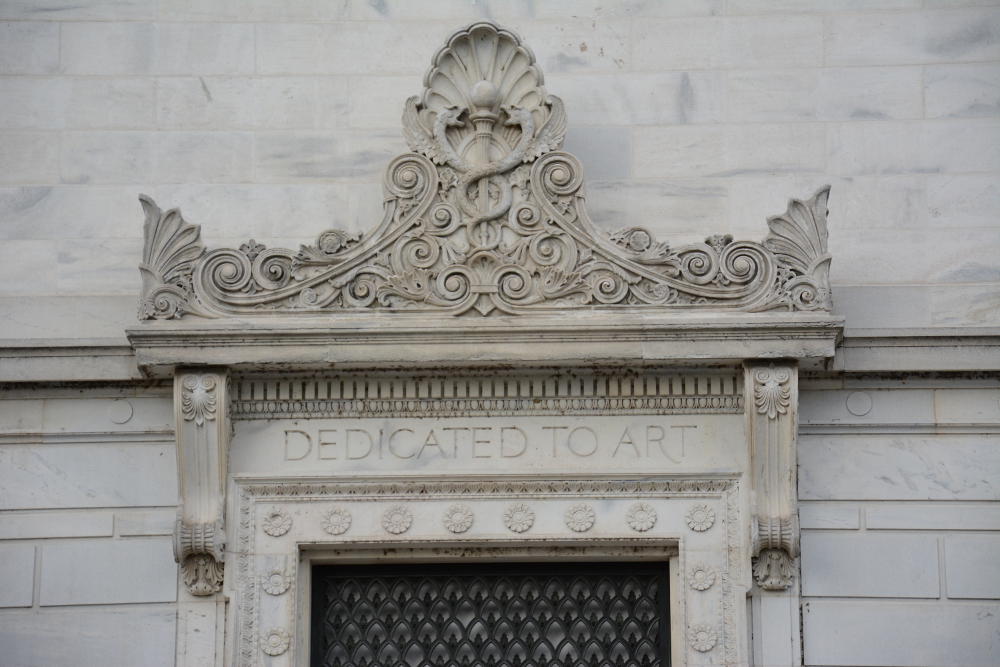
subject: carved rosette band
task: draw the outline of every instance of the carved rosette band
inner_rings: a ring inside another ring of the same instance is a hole
[[[225,531],[224,500],[229,434],[229,423],[223,407],[227,405],[227,376],[222,372],[207,372],[203,369],[188,373],[182,369],[175,377],[175,394],[174,399],[179,488],[179,507],[174,536],[174,555],[181,568],[183,582],[192,595],[205,596],[217,593],[222,589],[224,573]]]
[[[799,552],[799,528],[797,516],[796,453],[797,409],[797,368],[789,363],[747,363],[746,371],[747,406],[748,434],[750,439],[752,496],[754,507],[752,530],[753,575],[758,586],[766,590],[784,590],[792,585],[796,571],[795,560]]]
[[[728,235],[709,235],[703,242],[676,246],[655,239],[644,227],[632,226],[609,235],[591,222],[584,204],[583,168],[574,156],[559,151],[568,125],[562,100],[548,93],[532,51],[511,31],[483,21],[455,33],[433,59],[422,94],[406,100],[402,121],[404,137],[411,150],[389,163],[384,180],[385,214],[379,226],[362,236],[334,229],[322,232],[314,244],[294,249],[268,248],[252,240],[235,249],[205,250],[198,227],[185,222],[177,210],[163,211],[147,196],[140,197],[145,213],[140,319],[220,316],[261,313],[305,314],[338,311],[434,311],[453,314],[521,314],[567,307],[768,310],[831,310],[826,216],[829,187],[805,201],[792,200],[784,214],[767,219],[768,233],[761,242],[735,241]]]

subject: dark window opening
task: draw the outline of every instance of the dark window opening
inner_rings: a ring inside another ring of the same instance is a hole
[[[311,666],[316,667],[663,667],[669,666],[669,599],[667,563],[491,563],[379,565],[321,565],[313,568]]]

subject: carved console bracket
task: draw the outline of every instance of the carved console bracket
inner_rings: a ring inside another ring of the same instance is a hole
[[[797,367],[793,362],[770,363],[746,362],[745,367],[745,399],[751,462],[752,539],[753,575],[758,585],[765,590],[784,590],[792,585],[795,573],[795,560],[799,553],[799,530],[797,508],[796,459],[797,407],[798,400]]]
[[[174,398],[179,487],[179,506],[174,538],[174,558],[181,564],[183,581],[191,594],[198,596],[213,595],[221,590],[224,572],[225,530],[225,490],[230,429],[228,422],[227,372],[219,369],[179,369],[174,379]]]

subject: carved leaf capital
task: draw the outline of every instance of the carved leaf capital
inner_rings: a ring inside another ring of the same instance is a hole
[[[202,427],[206,421],[214,421],[216,417],[216,378],[211,375],[187,375],[182,382],[182,396],[181,411],[185,420],[194,422],[197,426]]]
[[[789,370],[771,364],[767,367],[756,369],[753,374],[754,380],[754,403],[758,413],[766,416],[770,419],[774,419],[780,414],[786,414],[789,408],[791,392],[788,385],[791,375]]]

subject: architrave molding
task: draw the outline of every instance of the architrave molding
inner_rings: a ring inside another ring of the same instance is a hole
[[[223,581],[226,532],[225,527],[225,502],[230,432],[228,401],[228,371],[217,368],[186,368],[178,370],[174,382],[174,402],[179,493],[178,514],[174,536],[174,556],[181,567],[182,579],[189,592],[196,596],[207,596],[220,592]]]

